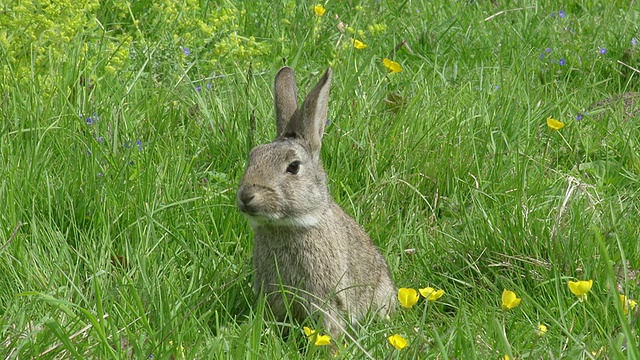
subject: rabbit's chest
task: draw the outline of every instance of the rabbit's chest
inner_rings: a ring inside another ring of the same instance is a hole
[[[269,276],[280,279],[284,283],[289,285],[298,286],[320,278],[331,279],[344,275],[344,260],[337,248],[330,243],[321,243],[303,240],[297,241],[279,241],[260,239],[255,239],[254,248],[254,260],[257,273],[264,271],[263,276]]]

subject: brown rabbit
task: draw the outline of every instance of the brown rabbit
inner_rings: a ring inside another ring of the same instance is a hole
[[[257,293],[266,295],[268,305],[279,319],[285,319],[288,303],[293,317],[301,322],[313,313],[322,312],[324,329],[334,336],[339,336],[345,327],[347,318],[353,323],[372,310],[384,317],[394,309],[396,289],[385,260],[363,229],[337,205],[329,193],[326,174],[320,161],[321,143],[328,112],[328,98],[332,72],[329,68],[298,109],[295,76],[292,68],[284,67],[277,74],[274,82],[277,136],[273,142],[255,147],[249,155],[249,163],[237,194],[237,206],[248,219],[255,233],[253,254],[254,286]]]

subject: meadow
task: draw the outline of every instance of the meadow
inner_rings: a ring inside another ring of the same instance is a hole
[[[0,8],[0,359],[239,359],[392,358],[423,359],[639,359],[640,224],[640,1],[350,1],[298,2],[291,0],[263,1],[149,0],[7,1]],[[264,303],[253,295],[251,262],[252,230],[235,206],[235,193],[251,147],[274,139],[273,78],[283,64],[295,69],[300,92],[306,93],[328,67],[334,70],[322,156],[334,199],[365,228],[387,259],[403,305],[387,320],[367,319],[329,347],[302,332],[305,326],[324,334],[317,322],[275,324]],[[429,287],[445,291],[429,299],[416,292]],[[291,336],[281,337],[282,326],[290,329]]]

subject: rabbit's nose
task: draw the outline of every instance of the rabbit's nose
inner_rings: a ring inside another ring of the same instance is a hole
[[[255,195],[251,194],[243,194],[243,196],[241,198],[242,203],[246,205],[248,205],[255,197]]]
[[[255,198],[255,194],[253,192],[249,191],[245,191],[241,190],[238,194],[238,206],[241,212],[248,212],[249,210],[249,205],[254,198]]]

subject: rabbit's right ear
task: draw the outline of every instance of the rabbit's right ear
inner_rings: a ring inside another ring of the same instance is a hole
[[[275,78],[274,88],[275,104],[276,116],[277,136],[283,135],[284,132],[292,118],[297,110],[297,91],[294,71],[289,67],[283,67],[278,73]]]

